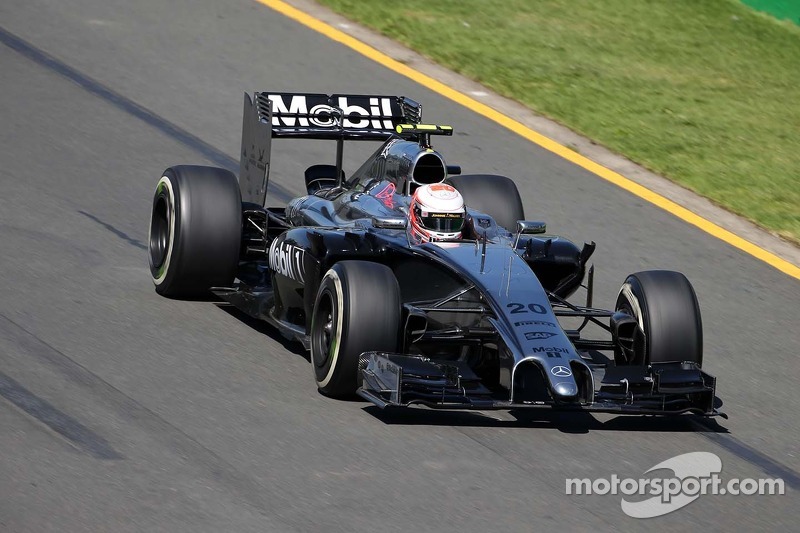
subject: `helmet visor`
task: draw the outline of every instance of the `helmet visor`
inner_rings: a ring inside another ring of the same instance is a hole
[[[464,213],[429,213],[428,216],[420,216],[419,219],[423,228],[436,232],[445,233],[453,233],[461,231],[464,224]]]

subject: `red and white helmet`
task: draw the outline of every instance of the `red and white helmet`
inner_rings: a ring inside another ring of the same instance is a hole
[[[466,211],[462,195],[452,186],[442,183],[436,183],[419,186],[413,194],[409,208],[409,216],[412,233],[425,242],[438,240],[457,239],[461,237],[461,232],[465,221]]]

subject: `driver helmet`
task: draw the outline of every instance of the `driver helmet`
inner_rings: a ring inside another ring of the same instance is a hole
[[[409,213],[411,232],[424,242],[460,238],[466,215],[466,209],[462,195],[453,186],[443,183],[437,183],[419,186],[415,191],[410,202]]]

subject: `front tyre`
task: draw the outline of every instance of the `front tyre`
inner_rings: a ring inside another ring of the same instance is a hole
[[[391,269],[383,265],[366,261],[342,261],[335,264],[323,277],[315,302],[311,325],[311,360],[318,388],[324,394],[332,397],[343,398],[354,394],[358,386],[359,357],[363,352],[372,351],[394,352],[398,349],[401,303],[399,285]]]
[[[644,342],[637,345],[634,358],[630,363],[647,365],[654,363],[690,361],[701,367],[703,359],[703,346],[702,323],[698,302],[692,285],[681,272],[657,270],[640,272],[628,276],[621,289],[614,310],[625,313],[635,318],[644,334]]]
[[[204,294],[211,286],[228,286],[233,282],[238,264],[242,222],[241,196],[236,176],[224,169],[200,166],[176,166],[166,169],[157,185],[154,197],[149,232],[148,250],[151,276],[158,293],[170,297],[190,297]]]

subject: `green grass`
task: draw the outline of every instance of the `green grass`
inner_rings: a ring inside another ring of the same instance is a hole
[[[438,62],[532,108],[781,235],[800,243],[800,28],[756,12],[733,0],[318,0],[344,15],[387,35]]]
[[[782,20],[789,20],[800,25],[800,3],[796,0],[741,0],[746,4],[758,10],[769,13],[775,17]]]

